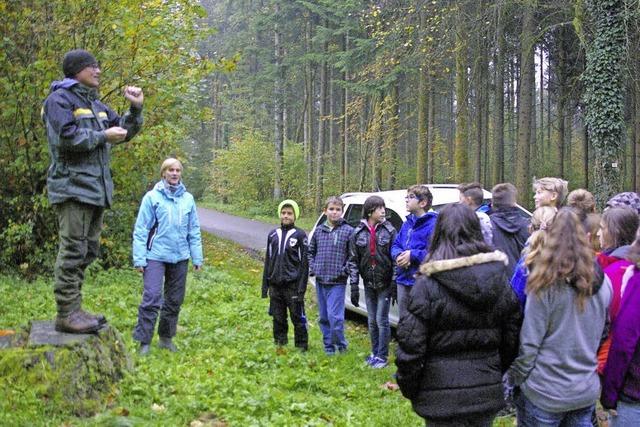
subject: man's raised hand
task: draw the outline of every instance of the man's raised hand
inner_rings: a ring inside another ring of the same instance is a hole
[[[144,97],[142,89],[138,87],[132,86],[126,86],[124,90],[124,96],[134,107],[141,108],[143,103]]]

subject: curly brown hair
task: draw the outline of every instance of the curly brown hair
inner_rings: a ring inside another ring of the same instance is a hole
[[[577,293],[577,304],[580,310],[584,309],[586,299],[592,295],[592,284],[595,274],[593,257],[586,234],[575,212],[569,208],[562,208],[556,215],[550,229],[545,243],[528,278],[526,288],[527,293],[539,295],[543,291],[552,287],[568,285],[574,288]]]

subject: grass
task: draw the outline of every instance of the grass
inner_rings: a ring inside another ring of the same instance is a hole
[[[197,202],[198,207],[206,208],[218,211],[264,222],[276,225],[280,223],[279,218],[276,214],[277,208],[273,208],[273,213],[269,212],[265,212],[266,208],[258,207],[251,209],[247,209],[238,205],[222,203],[222,202],[208,198],[206,198]],[[319,214],[303,211],[300,218],[295,222],[297,226],[309,232],[313,227],[318,218]]]
[[[237,246],[205,234],[206,268],[199,274],[189,272],[186,296],[175,341],[181,351],[175,354],[159,350],[154,339],[151,354],[146,357],[133,356],[135,367],[122,381],[107,411],[85,419],[44,412],[42,401],[26,383],[10,384],[0,383],[0,413],[0,425],[23,426],[214,426],[423,426],[423,421],[413,411],[409,402],[397,391],[386,390],[381,386],[392,379],[393,365],[379,371],[367,368],[363,362],[370,350],[364,322],[347,321],[346,334],[351,346],[347,354],[331,357],[323,354],[312,288],[307,294],[307,311],[310,329],[310,351],[303,354],[293,349],[290,329],[290,345],[280,352],[273,346],[271,320],[267,313],[267,300],[260,298],[261,264]],[[131,337],[141,296],[141,277],[133,269],[94,272],[90,274],[83,289],[86,309],[105,313],[111,324],[123,333],[128,348],[135,353],[136,344]],[[33,319],[50,319],[55,312],[50,277],[30,283],[0,275],[0,294],[4,296],[0,309],[0,329],[18,327]],[[498,421],[495,425],[513,425],[512,419]]]

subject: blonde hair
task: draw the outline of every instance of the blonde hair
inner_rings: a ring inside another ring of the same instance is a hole
[[[164,174],[170,167],[176,165],[174,164],[179,164],[181,171],[183,168],[183,166],[181,162],[177,159],[173,158],[166,158],[168,159],[164,160],[161,166],[160,170],[160,174],[161,178],[164,178]]]
[[[557,197],[555,206],[558,208],[562,206],[564,200],[567,195],[568,191],[568,181],[564,180],[560,178],[550,177],[544,177],[546,178],[541,178],[534,181],[533,186],[534,191],[538,188],[548,191],[557,193]]]
[[[595,276],[593,254],[587,240],[586,234],[575,212],[569,208],[564,208],[557,213],[552,225],[548,232],[548,236],[537,258],[536,263],[527,279],[526,293],[539,295],[544,290],[559,286],[570,286],[576,290],[577,296],[576,302],[580,310],[584,309],[585,302],[592,294],[592,282]]]
[[[527,245],[524,250],[525,264],[530,270],[533,263],[540,252],[546,240],[548,230],[551,226],[554,220],[557,211],[555,208],[548,206],[542,206],[535,210],[531,218],[531,226],[532,232]]]

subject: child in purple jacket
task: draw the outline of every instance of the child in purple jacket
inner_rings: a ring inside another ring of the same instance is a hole
[[[610,335],[612,340],[604,373],[601,403],[605,409],[616,410],[611,412],[610,423],[611,427],[640,425],[640,268],[640,239],[636,238],[628,257],[635,265],[631,278],[621,277],[621,300],[618,313],[612,325]]]

